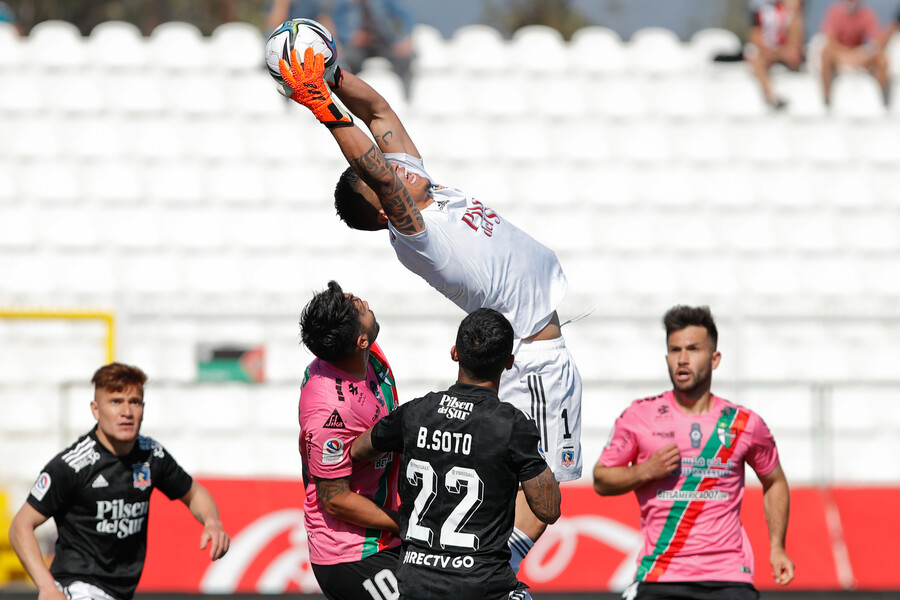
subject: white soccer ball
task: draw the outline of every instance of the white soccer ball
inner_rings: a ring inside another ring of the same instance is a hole
[[[274,30],[267,40],[265,48],[265,54],[266,64],[269,72],[279,85],[279,91],[289,97],[293,92],[289,86],[282,79],[279,67],[279,60],[283,59],[289,62],[292,49],[298,49],[302,61],[306,47],[312,47],[315,52],[323,54],[325,59],[325,67],[324,80],[332,82],[337,65],[337,52],[335,43],[332,35],[327,28],[315,20],[304,18],[298,18],[285,22]]]

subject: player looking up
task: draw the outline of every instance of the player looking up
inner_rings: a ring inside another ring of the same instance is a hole
[[[634,583],[622,597],[632,600],[684,598],[688,599],[748,600],[760,597],[753,585],[753,552],[739,519],[744,490],[744,464],[749,464],[763,484],[765,514],[770,538],[769,558],[776,582],[784,586],[793,579],[794,565],[784,550],[789,508],[789,491],[772,434],[757,413],[711,394],[712,373],[722,358],[717,348],[717,328],[708,307],[675,306],[663,316],[667,335],[667,365],[674,390],[633,402],[616,421],[614,430],[594,469],[594,489],[601,495],[619,495],[634,491],[641,506],[641,527],[644,540]]]
[[[516,360],[512,369],[503,373],[500,397],[529,415],[538,427],[543,455],[558,481],[574,480],[581,476],[581,376],[565,344],[556,310],[566,291],[566,278],[554,252],[525,233],[485,204],[459,190],[435,184],[424,168],[422,158],[396,113],[381,95],[353,74],[336,72],[333,88],[340,100],[369,129],[376,143],[354,124],[351,114],[334,100],[323,78],[325,57],[307,48],[302,65],[298,51],[292,52],[292,62],[281,61],[282,77],[294,91],[292,99],[308,108],[330,131],[351,166],[343,174],[335,189],[335,207],[351,228],[367,230],[388,229],[390,241],[401,263],[469,314],[480,308],[493,308],[505,316],[514,327]],[[514,570],[547,525],[533,515],[520,493],[511,545]]]
[[[39,476],[26,501],[14,517],[10,529],[11,545],[37,587],[39,600],[128,600],[133,596],[143,569],[147,547],[147,526],[152,489],[157,488],[171,499],[180,499],[203,526],[200,549],[208,547],[211,560],[220,559],[228,550],[231,541],[221,525],[215,502],[207,490],[189,476],[157,441],[139,434],[143,415],[145,374],[139,368],[113,362],[97,370],[91,381],[95,387],[91,410],[98,425],[48,462]],[[52,516],[58,531],[54,560],[49,568],[45,565],[34,530]]]
[[[509,563],[510,551],[507,543],[513,524],[518,483],[535,516],[549,524],[559,518],[560,494],[558,483],[537,449],[539,435],[533,422],[509,404],[500,402],[497,394],[503,371],[512,368],[513,328],[504,316],[491,309],[482,308],[468,315],[461,323],[450,357],[459,364],[458,381],[446,391],[434,392],[403,405],[361,435],[350,448],[354,460],[373,461],[386,452],[402,453],[403,478],[400,483],[402,552],[397,573],[401,598],[414,599],[437,598],[501,600],[527,597],[524,584],[518,582]]]
[[[380,327],[367,302],[344,292],[336,281],[330,281],[326,289],[314,295],[302,312],[300,321],[302,342],[316,357],[305,370],[299,403],[300,445],[305,492],[304,517],[313,572],[325,596],[330,600],[352,600],[369,597],[371,586],[387,586],[387,592],[372,597],[389,597],[397,591],[393,573],[397,566],[400,540],[397,536],[397,493],[398,463],[390,454],[373,464],[352,463],[348,446],[361,433],[397,406],[394,378],[386,359],[375,342]]]

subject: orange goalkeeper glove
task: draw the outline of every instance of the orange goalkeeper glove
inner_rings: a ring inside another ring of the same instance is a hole
[[[308,47],[305,51],[302,62],[297,49],[291,50],[291,60],[290,64],[284,59],[279,60],[279,67],[283,80],[293,91],[291,99],[309,109],[317,119],[327,127],[332,128],[353,125],[352,117],[348,111],[335,101],[327,84],[323,78],[324,74],[324,54],[316,54],[312,48]]]

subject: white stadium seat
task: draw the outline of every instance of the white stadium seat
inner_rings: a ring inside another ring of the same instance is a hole
[[[628,64],[638,72],[653,75],[679,75],[685,72],[688,66],[687,53],[684,45],[671,30],[658,27],[648,27],[636,30],[627,44]]]
[[[840,73],[832,82],[831,99],[832,114],[837,117],[843,117],[853,119],[879,119],[884,117],[886,113],[886,108],[883,102],[882,92],[878,84],[870,74],[863,72]]]
[[[626,47],[617,33],[610,29],[598,26],[587,26],[579,29],[574,32],[569,43],[569,52],[570,70],[576,73],[581,73],[591,76],[599,76],[623,73],[627,68]]]
[[[143,75],[148,64],[147,41],[135,24],[129,22],[117,20],[112,20],[99,23],[92,29],[87,39],[87,53],[91,65],[105,69],[121,70],[132,69]]]
[[[34,74],[22,71],[0,70],[0,116],[4,115],[15,116],[40,113],[47,103],[44,96],[44,89],[43,80]]]
[[[248,71],[265,71],[265,64],[262,50],[265,44],[265,38],[259,28],[247,22],[234,21],[218,25],[213,31],[209,39],[209,48],[211,67],[233,72]]]
[[[509,51],[511,67],[525,73],[541,75],[565,73],[565,68],[568,64],[567,48],[566,43],[559,31],[553,28],[542,25],[529,25],[520,28],[515,31],[509,44]]]
[[[708,69],[714,66],[713,59],[718,55],[732,55],[739,54],[743,48],[743,44],[737,34],[730,30],[717,27],[710,27],[699,30],[692,35],[687,45],[688,59],[693,68]]]
[[[506,73],[510,65],[510,51],[509,46],[498,30],[490,26],[481,24],[468,24],[461,27],[454,32],[448,43],[448,47],[451,65],[459,73],[465,74],[482,71],[500,74]]]
[[[415,23],[412,32],[412,39],[415,52],[415,57],[412,68],[416,74],[444,72],[449,69],[451,65],[447,41],[436,27],[422,23]]]
[[[168,21],[160,24],[154,28],[149,37],[148,46],[149,56],[152,66],[157,69],[175,71],[184,70],[199,71],[210,65],[209,46],[198,27],[190,23],[181,21]]]
[[[24,42],[14,24],[5,22],[0,22],[0,72],[11,70],[19,70],[23,64],[22,57]]]
[[[30,65],[52,71],[64,70],[71,71],[78,71],[87,65],[87,42],[75,25],[69,22],[58,20],[47,20],[36,24],[31,30],[25,41],[24,55],[27,56]]]

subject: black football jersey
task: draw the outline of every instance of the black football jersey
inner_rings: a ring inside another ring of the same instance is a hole
[[[100,443],[95,432],[91,431],[51,460],[40,474],[27,499],[28,503],[40,513],[55,520],[58,532],[54,559],[50,570],[57,581],[64,586],[78,580],[92,584],[123,600],[133,597],[143,568],[146,552],[150,494],[157,487],[171,499],[181,498],[191,489],[192,479],[165,450],[162,446],[149,437],[139,436],[132,451],[126,456],[116,456]]]
[[[510,554],[507,542],[513,527],[516,495],[519,483],[539,475],[547,466],[538,450],[539,435],[533,422],[512,405],[500,401],[496,393],[484,387],[457,383],[445,392],[435,392],[402,405],[375,425],[371,437],[375,449],[402,453],[399,490],[401,501],[400,533],[402,540],[402,552],[397,576],[402,598],[452,598],[460,600],[494,597],[517,588],[518,582],[509,564]]]

